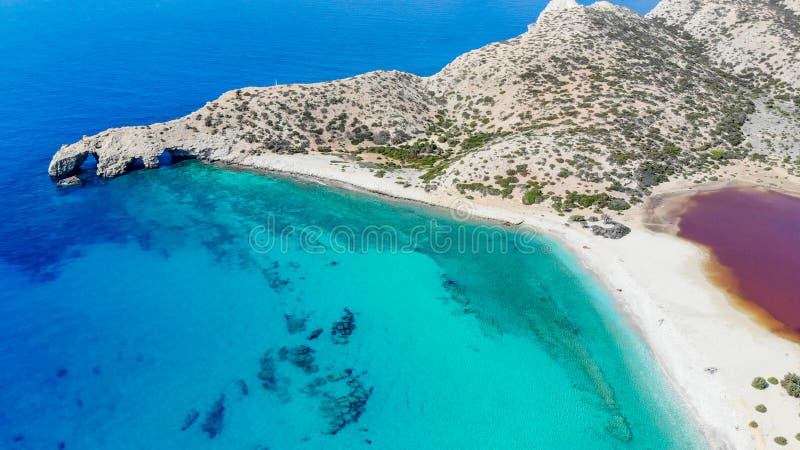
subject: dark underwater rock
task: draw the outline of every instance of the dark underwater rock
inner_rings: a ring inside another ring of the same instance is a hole
[[[442,285],[450,294],[453,301],[463,306],[469,305],[470,301],[464,292],[463,288],[445,274],[440,277],[443,280]]]
[[[225,400],[225,395],[221,394],[219,398],[212,406],[206,414],[205,418],[201,426],[201,429],[208,434],[210,439],[214,439],[217,435],[221,433],[223,429],[223,425],[225,408],[224,404]]]
[[[343,395],[338,396],[326,394],[321,406],[321,410],[328,423],[325,433],[333,435],[338,433],[342,429],[349,424],[357,422],[362,413],[366,410],[366,404],[373,391],[373,386],[367,389],[359,378],[351,376],[346,381],[348,392]]]
[[[191,427],[197,420],[199,417],[199,412],[193,409],[194,410],[189,411],[186,416],[184,420],[184,422],[181,428],[181,431],[184,431]]]
[[[320,328],[319,329],[315,329],[308,337],[307,340],[311,341],[316,339],[322,334],[324,330]]]
[[[249,395],[249,390],[248,386],[244,380],[243,379],[239,379],[238,381],[237,379],[237,384],[243,397]]]
[[[288,361],[297,367],[303,370],[307,374],[317,373],[319,369],[314,363],[314,356],[315,350],[305,345],[300,345],[298,346],[289,348],[287,347],[282,347],[279,351],[279,359],[282,361]]]
[[[304,387],[301,391],[309,395],[315,396],[320,393],[320,388],[321,388],[329,384],[336,383],[340,381],[345,380],[353,376],[353,369],[345,369],[330,373],[326,376],[320,376],[315,378]]]
[[[349,343],[349,339],[356,327],[354,314],[349,309],[345,309],[345,314],[342,316],[341,320],[334,323],[332,329],[332,335],[334,343],[343,345]]]
[[[270,287],[273,291],[280,292],[284,288],[290,284],[290,280],[281,277],[280,271],[275,268],[271,269],[262,269],[262,274],[267,280]]]
[[[306,323],[308,316],[303,315],[299,315],[285,314],[284,316],[286,321],[287,329],[290,334],[295,334],[306,330]]]
[[[329,382],[337,382],[347,378],[351,377],[354,369],[345,369],[339,371],[330,373],[325,379]]]
[[[625,417],[619,414],[615,414],[609,421],[606,427],[607,432],[616,439],[622,442],[628,442],[632,440],[633,436],[629,426]]]
[[[275,375],[275,365],[271,350],[267,350],[260,360],[260,371],[258,375],[259,381],[260,379],[265,390],[275,391],[277,386]]]

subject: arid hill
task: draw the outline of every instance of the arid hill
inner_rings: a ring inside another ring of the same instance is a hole
[[[511,202],[550,205],[559,211],[580,208],[623,210],[639,202],[658,184],[678,178],[700,182],[716,178],[724,167],[745,160],[785,167],[792,174],[796,167],[800,96],[796,90],[798,79],[796,0],[782,2],[665,0],[647,17],[603,1],[584,8],[571,0],[554,0],[525,34],[463,54],[432,77],[381,71],[326,83],[238,89],[225,94],[184,118],[148,126],[112,129],[65,146],[54,155],[48,173],[59,178],[75,173],[90,153],[98,160],[97,174],[112,178],[140,165],[157,168],[162,153],[248,166],[265,154],[321,153],[358,163],[363,170],[427,190],[449,190],[466,197],[497,196]],[[763,2],[763,12],[753,12]]]

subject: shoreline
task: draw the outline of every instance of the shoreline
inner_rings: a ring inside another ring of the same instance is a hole
[[[702,249],[705,255],[704,270],[706,275],[718,289],[726,293],[728,299],[732,306],[748,315],[751,319],[776,335],[800,344],[800,334],[782,322],[761,306],[745,298],[737,286],[737,280],[731,269],[720,262],[711,247],[679,235],[680,229],[680,218],[689,208],[694,206],[692,200],[695,196],[713,192],[723,189],[731,189],[747,191],[768,192],[800,198],[800,190],[787,189],[777,190],[760,186],[745,182],[736,182],[719,185],[713,184],[704,186],[693,192],[682,192],[663,194],[649,201],[646,209],[648,217],[647,226],[652,230],[667,233],[692,244]],[[654,206],[660,206],[667,210],[667,214],[655,215]],[[668,220],[675,219],[674,223]]]
[[[750,429],[746,424],[754,418],[753,406],[762,402],[749,382],[756,376],[779,376],[800,366],[800,350],[797,345],[754,322],[751,316],[736,307],[729,295],[712,281],[706,270],[708,254],[704,248],[682,238],[652,229],[646,219],[653,208],[649,202],[622,217],[634,232],[618,242],[598,237],[549,211],[485,199],[467,200],[445,190],[429,192],[414,188],[403,188],[386,178],[379,178],[351,162],[330,164],[331,156],[315,155],[267,155],[245,163],[213,162],[223,168],[275,175],[383,197],[388,199],[467,214],[464,219],[484,219],[503,225],[526,225],[556,241],[572,254],[611,297],[617,309],[642,340],[683,408],[712,448],[766,448],[774,436],[788,434],[783,423],[797,417],[790,400],[771,407],[771,411],[783,412],[781,424]],[[711,184],[667,191],[671,196],[691,196],[701,191],[731,187],[739,182]]]

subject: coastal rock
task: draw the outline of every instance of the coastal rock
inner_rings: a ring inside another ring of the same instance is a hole
[[[354,314],[349,309],[345,309],[345,312],[340,321],[335,322],[332,327],[331,333],[334,343],[342,345],[349,343],[349,339],[356,327]]]
[[[217,435],[221,433],[223,429],[223,425],[225,408],[224,404],[225,400],[225,395],[221,394],[218,400],[214,403],[206,414],[205,418],[201,426],[202,431],[208,434],[210,439],[214,439]]]
[[[604,226],[596,225],[592,225],[590,228],[595,235],[604,237],[610,239],[621,239],[630,234],[631,230],[630,228],[620,223],[614,221],[607,217],[604,217]]]
[[[74,144],[62,146],[52,160],[48,169],[50,176],[60,178],[71,175],[79,171],[82,164],[92,155],[97,162],[96,175],[103,177],[113,177],[121,175],[135,168],[138,164],[145,168],[156,168],[160,166],[159,158],[166,152],[174,159],[197,158],[211,158],[220,152],[220,148],[227,143],[219,137],[206,136],[196,139],[181,141],[179,145],[171,146],[170,143],[179,144],[174,140],[170,142],[169,136],[159,135],[159,129],[167,124],[159,124],[145,127],[130,127],[111,129],[91,137],[84,136],[80,141]]]
[[[69,177],[58,180],[57,185],[57,187],[61,188],[74,186],[78,186],[82,184],[82,181],[76,176],[69,176]]]

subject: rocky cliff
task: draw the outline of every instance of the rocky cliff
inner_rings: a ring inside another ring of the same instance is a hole
[[[703,181],[759,150],[771,152],[761,160],[794,166],[790,145],[753,146],[754,136],[762,136],[764,126],[797,129],[797,45],[794,6],[778,2],[665,0],[647,17],[603,1],[584,8],[571,0],[553,0],[527,32],[513,39],[494,43],[460,56],[435,75],[425,78],[398,72],[375,72],[327,83],[239,89],[228,93],[181,119],[149,126],[112,129],[62,147],[54,156],[48,172],[57,179],[75,173],[90,153],[98,160],[97,175],[115,177],[137,166],[157,167],[162,153],[246,165],[265,154],[330,153],[364,162],[363,168],[379,174],[414,170],[422,174],[409,183],[428,190],[444,189],[466,196],[493,196],[525,204],[544,203],[557,208],[625,209],[642,200],[654,186],[674,178]],[[767,11],[749,16],[750,7],[758,2],[768,6]],[[765,47],[751,44],[754,35]],[[768,118],[752,120],[759,112]],[[701,27],[714,18],[713,27]],[[784,83],[762,81],[771,77]],[[760,78],[751,75],[757,68]]]

